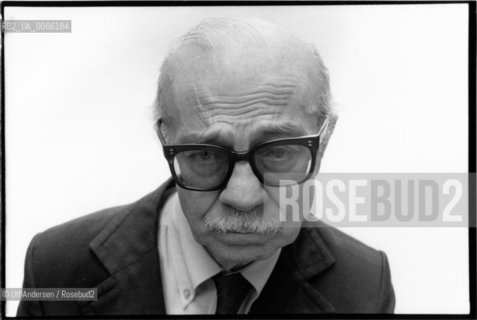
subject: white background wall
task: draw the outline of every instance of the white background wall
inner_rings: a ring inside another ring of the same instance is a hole
[[[446,4],[442,5],[398,5],[263,7],[100,8],[5,8],[5,19],[72,19],[72,33],[41,34],[13,33],[5,35],[6,125],[6,257],[7,287],[21,287],[26,248],[33,235],[50,227],[105,207],[132,202],[155,188],[170,175],[153,130],[150,105],[153,101],[160,63],[171,41],[206,17],[241,15],[255,16],[281,25],[317,45],[330,72],[335,104],[341,116],[323,163],[324,172],[467,172],[467,102],[467,4]],[[371,246],[385,251],[389,256],[397,301],[396,313],[465,313],[469,311],[468,292],[467,228],[429,228],[347,229],[347,231]],[[7,315],[15,315],[17,303],[8,303]]]

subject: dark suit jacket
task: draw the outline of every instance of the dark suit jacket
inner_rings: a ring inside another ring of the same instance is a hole
[[[132,204],[103,210],[50,229],[34,237],[26,254],[24,288],[98,288],[98,301],[62,301],[51,302],[21,301],[18,311],[18,316],[65,315],[144,315],[165,313],[160,271],[157,238],[158,217],[165,200],[174,190],[174,184],[170,180],[157,190]],[[342,313],[393,313],[395,301],[386,255],[367,246],[334,228],[319,223],[312,228],[304,227],[294,243],[283,248],[278,261],[263,291],[251,308],[251,314]]]

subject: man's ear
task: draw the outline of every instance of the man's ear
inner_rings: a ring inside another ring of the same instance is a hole
[[[334,131],[335,126],[338,119],[338,115],[333,113],[332,113],[328,115],[328,119],[329,123],[328,122],[327,128],[323,133],[321,137],[320,142],[319,149],[317,155],[317,160],[321,160],[323,156],[327,146],[332,134]]]
[[[338,119],[338,115],[336,114],[329,114],[328,116],[328,120],[329,122],[325,131],[322,133],[320,141],[319,150],[317,151],[315,168],[312,176],[315,177],[318,173],[320,169],[321,165],[321,161],[322,159],[328,143],[334,130],[336,123]]]
[[[166,145],[168,140],[166,126],[164,122],[165,122],[163,118],[160,118],[156,121],[155,126],[156,134],[157,134],[160,140],[163,145]]]

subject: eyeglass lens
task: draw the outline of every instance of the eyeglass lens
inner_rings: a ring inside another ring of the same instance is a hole
[[[310,170],[312,159],[311,151],[306,146],[298,145],[266,145],[255,150],[251,158],[252,164],[261,181],[267,185],[277,186],[287,184],[301,182],[306,178]],[[222,185],[228,177],[230,167],[233,166],[233,160],[224,150],[209,148],[200,148],[202,149],[184,151],[177,153],[174,158],[174,169],[177,176],[182,183],[187,186],[202,189],[211,189]]]

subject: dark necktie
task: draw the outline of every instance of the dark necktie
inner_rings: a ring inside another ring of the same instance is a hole
[[[216,286],[217,292],[217,303],[216,314],[237,314],[239,309],[251,287],[250,283],[243,277],[241,273],[237,272],[229,275],[223,275],[223,273],[220,273],[213,277]]]

